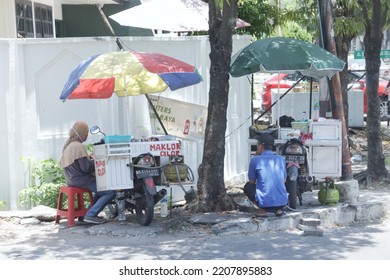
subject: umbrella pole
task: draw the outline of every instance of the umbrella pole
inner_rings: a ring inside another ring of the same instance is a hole
[[[312,111],[312,97],[313,93],[312,91],[313,79],[311,76],[310,81],[310,90],[309,94],[310,92],[309,105],[309,120],[311,119]]]
[[[124,123],[126,127],[125,128],[125,132],[130,132],[130,115],[129,110],[130,110],[129,106],[130,108],[129,101],[129,95],[128,97],[126,92],[125,101],[125,106],[126,104],[125,112],[125,121]]]
[[[277,116],[276,123],[280,129],[280,124],[279,119],[281,114],[280,112],[281,108],[280,103],[281,98],[280,93],[280,70],[278,73],[278,101],[277,105],[278,103],[276,118]],[[280,137],[280,130],[278,134]]]
[[[168,135],[167,131],[164,125],[155,108],[150,98],[145,93],[145,96],[149,104],[153,111],[161,126],[164,131],[165,135]]]
[[[102,4],[96,4],[96,6],[98,10],[101,15],[104,22],[109,29],[112,35],[116,38],[116,42],[119,48],[119,49],[123,51],[124,49],[122,45],[119,40],[119,39],[116,35],[112,27],[107,18],[102,9]]]
[[[251,121],[253,125],[254,123],[253,119],[254,113],[253,106],[254,108],[253,100],[255,96],[254,89],[254,74],[252,74],[251,77],[251,109],[252,119]]]

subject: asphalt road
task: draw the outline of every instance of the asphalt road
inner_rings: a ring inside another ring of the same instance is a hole
[[[337,227],[325,228],[324,236],[303,236],[301,231],[297,230],[230,234],[218,236],[210,233],[205,228],[200,228],[160,234],[143,227],[143,231],[135,231],[134,235],[128,236],[113,235],[102,232],[86,233],[82,225],[79,232],[73,230],[70,235],[69,229],[60,228],[52,223],[45,225],[4,225],[4,220],[0,229],[0,260],[255,260],[390,260],[390,218],[381,223],[361,225],[357,224],[346,227]],[[134,226],[135,230],[139,226],[130,224],[124,227]]]

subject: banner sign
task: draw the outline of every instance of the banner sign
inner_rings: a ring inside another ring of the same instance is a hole
[[[206,124],[207,114],[207,107],[191,103],[176,100],[168,98],[150,95],[150,98],[163,124],[169,135],[178,136],[176,137],[191,139],[203,139]],[[154,134],[164,134],[164,131],[151,107],[149,109],[152,130]]]

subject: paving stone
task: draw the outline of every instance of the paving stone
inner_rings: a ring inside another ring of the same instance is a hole
[[[304,218],[300,219],[299,223],[302,225],[310,226],[314,226],[315,227],[320,225],[321,224],[321,220],[320,219],[308,218]]]
[[[310,227],[306,228],[303,232],[303,235],[306,236],[323,236],[324,232],[322,229],[315,227]]]

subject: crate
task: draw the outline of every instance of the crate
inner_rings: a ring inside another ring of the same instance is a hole
[[[300,134],[301,131],[299,129],[285,128],[280,128],[279,134],[279,138],[283,140],[288,140],[294,138],[299,138]]]
[[[296,122],[291,122],[292,128],[294,129],[298,129],[303,133],[309,133],[309,122],[307,121],[298,121]]]
[[[106,144],[106,155],[109,156],[116,155],[114,156],[123,155],[130,155],[132,151],[132,148],[131,143],[117,143],[115,144]]]

